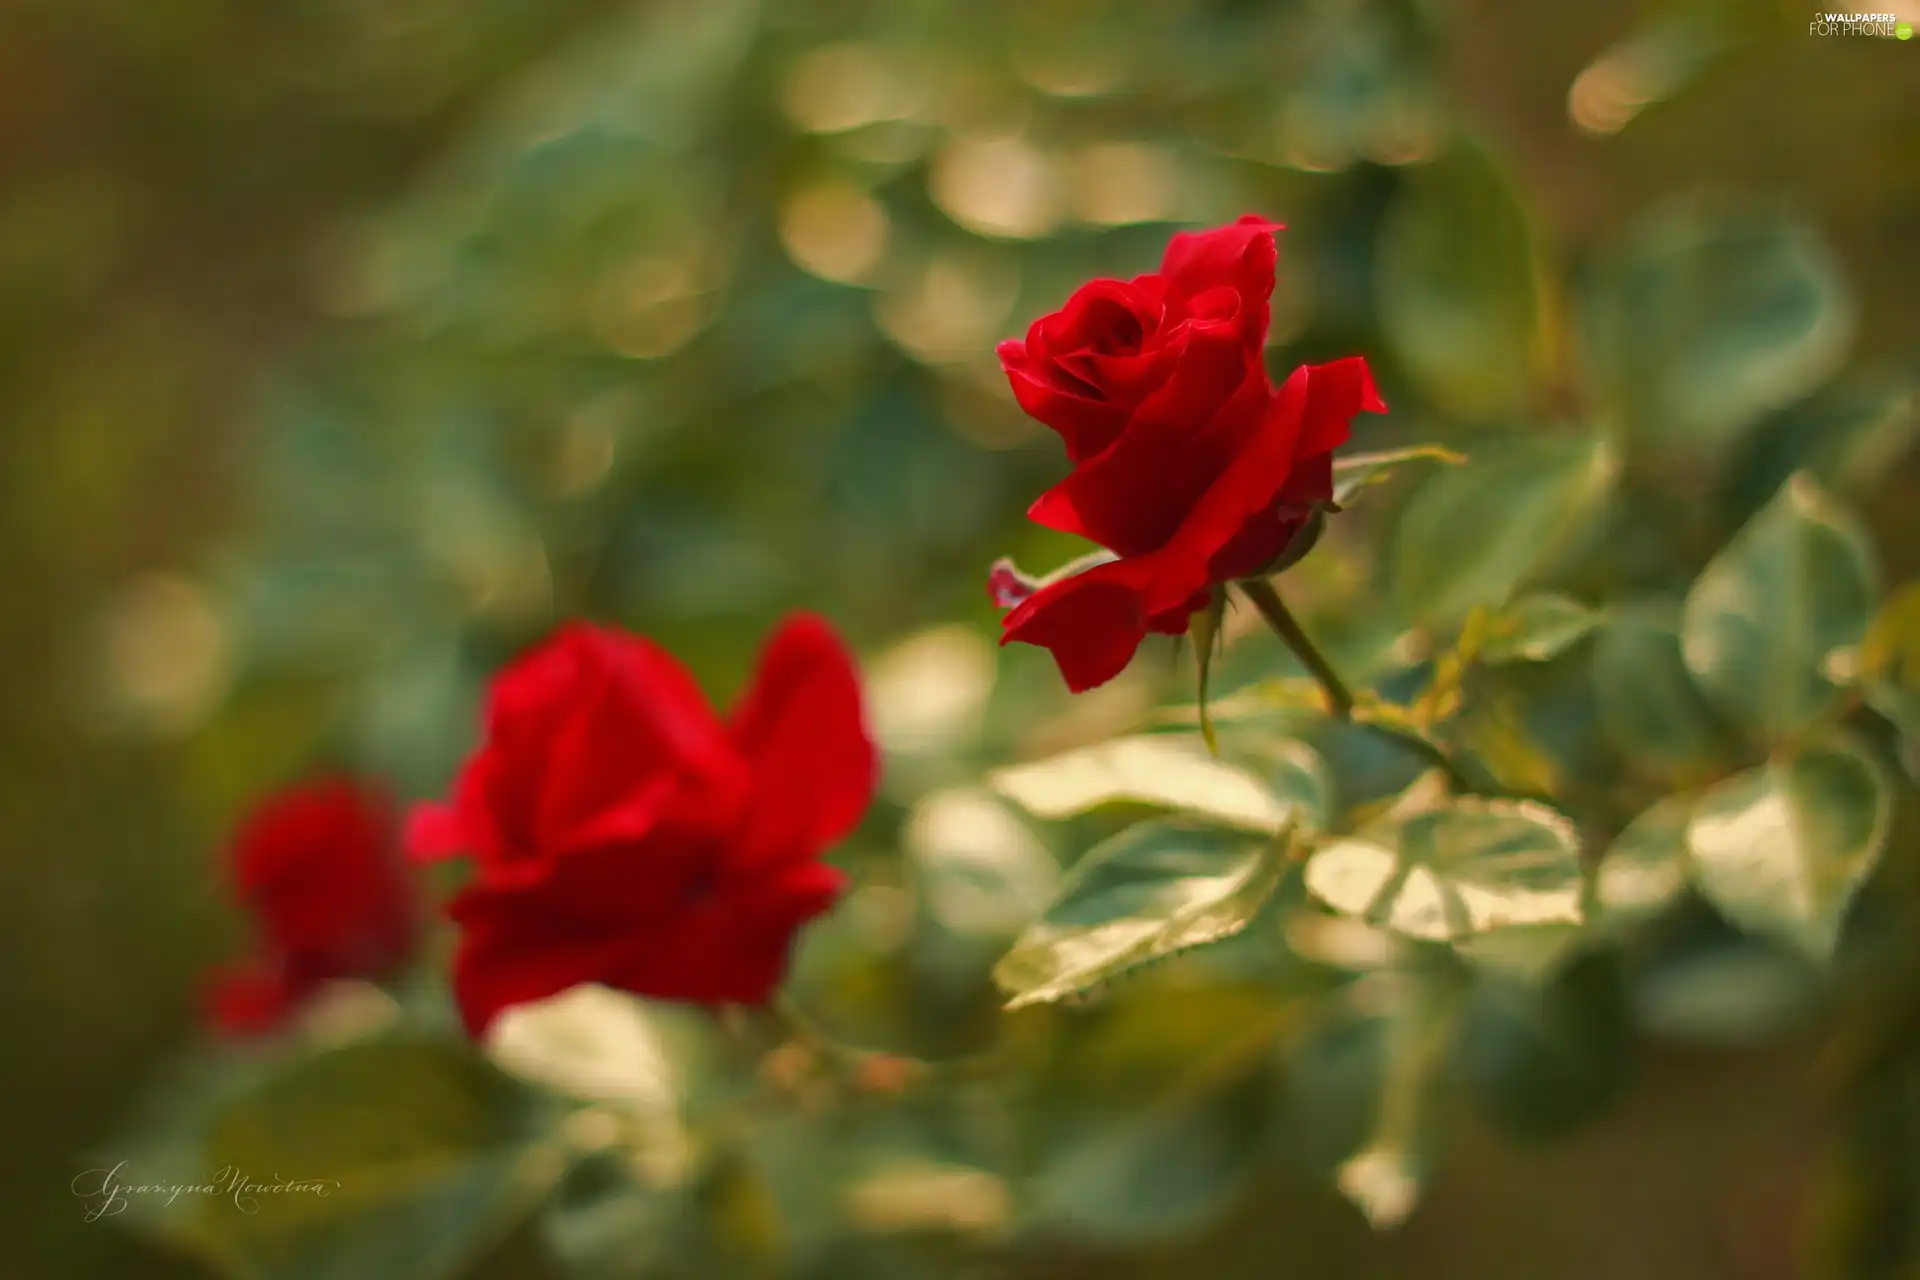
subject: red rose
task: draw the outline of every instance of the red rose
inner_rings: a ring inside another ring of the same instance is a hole
[[[260,934],[255,957],[242,967],[217,974],[211,1000],[213,1020],[225,1030],[241,1035],[271,1029],[329,980],[381,976],[405,961],[418,937],[420,918],[414,888],[399,853],[393,811],[385,797],[359,784],[336,777],[289,790],[262,803],[238,829],[229,851],[237,899],[253,914]]]
[[[1102,684],[1123,669],[1149,630],[1179,635],[1218,584],[1261,573],[1332,494],[1332,450],[1347,439],[1353,414],[1385,409],[1360,358],[1299,368],[1276,390],[1262,363],[1276,259],[1275,224],[1250,214],[1231,226],[1172,238],[1159,273],[1128,281],[1096,280],[1078,290],[1063,309],[1034,323],[1025,341],[1004,342],[998,352],[1022,408],[1061,434],[1075,469],[1028,511],[1038,524],[1088,538],[1114,555],[1082,571],[1034,584],[997,565],[988,589],[1008,613],[1002,637],[1048,647],[1075,692]]]
[[[583,624],[569,625],[498,675],[491,688],[484,745],[465,767],[451,804],[422,806],[410,826],[409,844],[417,857],[471,853],[477,873],[449,907],[462,932],[453,983],[467,1026],[477,1037],[503,1009],[590,982],[649,996],[705,1003],[759,1003],[781,979],[794,933],[838,897],[844,877],[819,856],[859,822],[875,789],[877,756],[864,728],[857,676],[847,652],[823,621],[802,615],[786,622],[767,643],[752,687],[723,724],[682,665],[649,640]]]

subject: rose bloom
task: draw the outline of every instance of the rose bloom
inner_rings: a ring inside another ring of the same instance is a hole
[[[228,854],[237,899],[253,916],[259,936],[252,959],[215,975],[209,1013],[219,1027],[233,1034],[253,1034],[274,1028],[328,982],[336,979],[384,976],[404,962],[417,942],[421,921],[416,892],[400,854],[396,818],[387,797],[371,786],[345,778],[327,778],[281,792],[259,805],[237,830]]]
[[[1004,609],[1003,639],[1046,646],[1075,692],[1102,684],[1123,669],[1149,631],[1180,635],[1220,583],[1261,575],[1332,493],[1332,450],[1348,439],[1350,419],[1360,411],[1385,411],[1362,358],[1298,368],[1276,390],[1263,362],[1277,252],[1274,223],[1250,214],[1229,227],[1173,236],[1158,272],[1127,281],[1096,279],[1075,292],[1063,308],[1034,322],[1025,339],[1002,343],[999,355],[1021,407],[1061,436],[1074,470],[1033,504],[1028,515],[1043,526],[1087,538],[1107,551],[1039,583],[1003,564],[995,567],[988,589]]]
[[[454,968],[454,990],[469,1031],[478,1037],[502,1010],[590,982],[647,996],[710,1004],[763,1002],[781,979],[796,930],[835,901],[845,881],[820,855],[859,823],[876,788],[876,752],[865,729],[856,670],[844,647],[822,620],[802,615],[786,620],[765,646],[751,687],[723,722],[676,659],[647,639],[585,624],[570,624],[497,675],[490,690],[483,745],[463,769],[451,804],[422,806],[410,824],[409,847],[417,857],[471,854],[476,873],[449,908],[462,933]]]

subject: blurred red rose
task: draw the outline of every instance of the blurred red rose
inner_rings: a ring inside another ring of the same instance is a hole
[[[1332,450],[1346,440],[1354,413],[1385,410],[1362,359],[1299,368],[1275,389],[1262,362],[1276,259],[1275,224],[1250,214],[1229,227],[1173,236],[1159,272],[1129,281],[1095,280],[1077,291],[1062,310],[1035,322],[1024,341],[1002,343],[999,354],[1022,408],[1061,434],[1074,470],[1029,509],[1041,525],[1087,538],[1112,552],[1113,558],[1036,585],[997,567],[988,589],[1006,608],[1003,637],[1050,648],[1072,690],[1089,689],[1119,674],[1149,631],[1180,634],[1217,584],[1257,574],[1274,561],[1332,490]]]
[[[254,917],[258,936],[253,957],[242,965],[216,974],[211,993],[211,1016],[222,1029],[235,1034],[259,1033],[276,1026],[327,982],[343,978],[384,976],[405,961],[417,941],[421,922],[416,891],[400,854],[395,816],[388,798],[370,786],[343,778],[327,778],[281,792],[259,805],[237,830],[228,853],[236,898]]]
[[[453,983],[468,1029],[477,1037],[503,1009],[590,982],[649,996],[705,1003],[760,1003],[781,979],[794,933],[838,897],[844,877],[819,856],[859,822],[875,790],[877,756],[864,728],[857,674],[848,653],[823,621],[802,615],[786,621],[764,648],[753,685],[723,724],[682,665],[647,639],[583,624],[569,625],[498,675],[491,688],[484,745],[465,766],[451,804],[424,806],[413,816],[408,841],[416,857],[471,854],[476,875],[449,907],[462,932]]]

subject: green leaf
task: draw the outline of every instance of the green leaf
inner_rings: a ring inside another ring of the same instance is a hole
[[[565,1266],[569,1280],[630,1280],[646,1268],[661,1268],[668,1264],[686,1206],[679,1188],[661,1188],[643,1177],[630,1153],[618,1147],[585,1158],[571,1170],[540,1217],[540,1236],[546,1250]]]
[[[1466,456],[1443,446],[1432,443],[1384,451],[1340,456],[1333,461],[1333,503],[1344,509],[1362,490],[1387,481],[1401,464],[1416,461],[1434,461],[1455,466],[1467,462]]]
[[[1029,1137],[1034,1157],[1028,1183],[1030,1212],[1038,1225],[1100,1241],[1138,1243],[1193,1229],[1227,1207],[1257,1167],[1265,1134],[1249,1113],[1265,1101],[1276,1038],[1297,1015],[1294,1006],[1257,984],[1181,983],[1134,991],[1094,1025],[1077,1026],[1058,1044],[1038,1085]]]
[[[1674,452],[1720,450],[1763,414],[1803,396],[1837,370],[1852,339],[1857,312],[1835,255],[1816,231],[1784,215],[1766,211],[1715,209],[1696,203],[1657,211],[1637,224],[1597,274],[1584,311],[1587,360],[1613,413],[1650,449]]]
[[[1277,831],[1290,822],[1293,808],[1247,768],[1214,758],[1202,736],[1165,734],[1123,737],[1032,763],[998,770],[989,776],[990,785],[1039,817],[1058,820],[1114,803],[1144,804],[1191,814],[1226,825],[1267,832]]]
[[[1402,973],[1384,963],[1378,973],[1379,982],[1363,1001],[1348,986],[1312,1006],[1313,1019],[1285,1044],[1280,1094],[1283,1123],[1275,1126],[1273,1138],[1281,1153],[1317,1177],[1329,1179],[1341,1163],[1365,1146],[1376,1124],[1379,1100],[1386,1074],[1392,1015],[1401,1009],[1400,988],[1405,979]],[[1373,999],[1383,993],[1394,999]]]
[[[1438,625],[1460,622],[1476,604],[1497,607],[1568,548],[1598,514],[1617,476],[1617,458],[1598,435],[1511,439],[1477,450],[1472,466],[1433,474],[1410,498],[1396,526],[1392,555],[1394,583],[1400,600],[1417,620]]]
[[[1324,759],[1307,743],[1264,728],[1239,724],[1229,729],[1222,739],[1228,759],[1259,774],[1271,792],[1293,806],[1291,812],[1296,830],[1317,830],[1325,828],[1334,811],[1333,781]]]
[[[1731,527],[1745,522],[1797,471],[1805,470],[1837,493],[1867,493],[1881,484],[1911,450],[1920,426],[1920,407],[1914,382],[1900,377],[1843,377],[1767,418],[1750,433],[1729,465],[1723,503]]]
[[[194,1226],[242,1273],[284,1280],[347,1280],[376,1275],[450,1276],[506,1232],[564,1167],[560,1153],[543,1142],[554,1118],[537,1097],[462,1046],[421,1040],[363,1041],[300,1061],[227,1104],[214,1118],[201,1146],[204,1168],[255,1183],[289,1182],[326,1188],[239,1194],[198,1196],[190,1209]]]
[[[1586,932],[1578,921],[1557,920],[1539,924],[1518,925],[1476,934],[1456,944],[1456,951],[1479,972],[1530,988],[1538,988],[1549,982],[1576,952]]]
[[[1664,912],[1688,890],[1691,868],[1688,856],[1687,831],[1696,807],[1694,797],[1682,794],[1665,797],[1641,813],[1615,839],[1602,858],[1595,877],[1595,897],[1602,919],[1612,922],[1632,922]]]
[[[1477,982],[1455,1042],[1458,1069],[1482,1106],[1517,1137],[1539,1139],[1559,1134],[1585,1119],[1617,1093],[1625,1081],[1631,1052],[1629,1012],[1618,974],[1603,952],[1584,951],[1561,957],[1540,979]]]
[[[1877,764],[1851,745],[1835,742],[1740,773],[1716,785],[1701,798],[1688,829],[1688,841],[1701,891],[1729,920],[1742,928],[1787,942],[1818,962],[1829,958],[1835,947],[1847,907],[1878,861],[1887,839],[1892,804],[1887,782]]]
[[[1682,626],[1683,656],[1701,688],[1727,716],[1770,743],[1782,740],[1821,718],[1841,693],[1830,660],[1863,640],[1874,614],[1878,587],[1870,550],[1854,518],[1804,474],[1796,475],[1703,571],[1687,597]]]
[[[1859,677],[1869,704],[1910,738],[1920,736],[1920,583],[1907,583],[1896,590],[1878,612],[1860,652]]]
[[[1447,1059],[1459,1033],[1460,993],[1450,975],[1414,968],[1385,976],[1374,996],[1382,1007],[1376,1044],[1378,1056],[1370,1120],[1363,1143],[1335,1171],[1335,1184],[1378,1231],[1399,1226],[1415,1209],[1438,1142],[1440,1086],[1445,1082]]]
[[[1487,664],[1549,661],[1573,647],[1600,623],[1600,615],[1577,601],[1558,593],[1543,592],[1526,595],[1493,617],[1477,658]]]
[[[1202,737],[1209,751],[1217,756],[1219,748],[1214,724],[1209,711],[1209,678],[1227,602],[1225,589],[1216,587],[1211,591],[1207,606],[1193,615],[1189,624],[1189,635],[1194,647],[1197,675],[1197,709]]]
[[[1488,152],[1477,146],[1461,143],[1440,158],[1412,171],[1381,232],[1377,277],[1380,320],[1387,341],[1426,396],[1446,412],[1479,420],[1518,410],[1530,388],[1539,337],[1539,310],[1533,230],[1515,187]]]
[[[1030,1180],[1034,1215],[1052,1227],[1094,1239],[1109,1247],[1117,1243],[1138,1243],[1190,1230],[1223,1210],[1257,1167],[1261,1141],[1260,1127],[1246,1123],[1246,1089],[1172,1106],[1150,1106],[1090,1120],[1071,1135],[1048,1146]]]
[[[1260,840],[1235,832],[1164,821],[1138,824],[1089,851],[1064,878],[1053,902],[994,968],[994,979],[1008,996],[1007,1009],[1057,1000],[1179,951],[1234,935],[1249,923],[1279,886],[1290,842],[1284,833]]]
[[[1307,888],[1333,909],[1413,938],[1458,944],[1499,929],[1579,922],[1581,882],[1577,837],[1569,821],[1550,809],[1533,803],[1462,798],[1400,818],[1383,821],[1317,849],[1306,865]]]
[[[1712,706],[1693,680],[1682,657],[1677,608],[1663,603],[1641,602],[1613,610],[1596,637],[1591,666],[1595,710],[1605,735],[1639,773],[1686,779],[1702,776],[1727,754],[1729,744]]]
[[[1817,1013],[1825,997],[1817,970],[1800,957],[1754,940],[1736,939],[1704,950],[1693,948],[1642,975],[1632,998],[1638,1024],[1656,1034],[1710,1044],[1736,1045],[1766,1042]]]

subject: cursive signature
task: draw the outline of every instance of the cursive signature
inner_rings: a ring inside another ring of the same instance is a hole
[[[326,1197],[342,1185],[333,1179],[290,1179],[276,1175],[270,1180],[260,1180],[233,1165],[224,1166],[208,1179],[200,1182],[139,1182],[131,1180],[125,1160],[111,1167],[85,1170],[73,1179],[69,1189],[86,1204],[84,1220],[90,1222],[124,1212],[136,1197],[154,1197],[169,1207],[188,1195],[231,1200],[237,1210],[251,1215],[259,1211],[260,1197],[298,1193]]]

